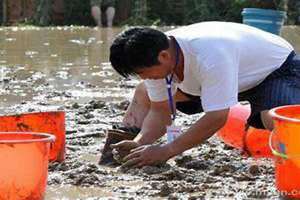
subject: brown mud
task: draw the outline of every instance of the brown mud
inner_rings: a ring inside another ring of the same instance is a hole
[[[121,199],[275,199],[279,196],[274,185],[274,169],[272,160],[263,159],[259,160],[243,157],[239,151],[227,146],[214,136],[201,146],[192,149],[160,166],[149,166],[138,169],[131,169],[125,172],[119,168],[102,167],[97,164],[100,156],[100,149],[104,145],[105,131],[112,123],[120,122],[138,81],[134,79],[125,80],[116,75],[108,63],[107,54],[108,48],[114,36],[121,29],[94,29],[78,27],[59,28],[0,28],[0,107],[1,115],[37,111],[62,110],[66,111],[66,160],[62,163],[50,163],[46,200],[59,199],[100,199],[104,198]],[[299,49],[300,42],[299,37],[300,31],[298,27],[287,27],[284,34]],[[186,129],[200,117],[200,115],[188,116],[180,113],[179,123]]]

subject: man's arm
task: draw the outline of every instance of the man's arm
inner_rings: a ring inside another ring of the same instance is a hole
[[[207,113],[192,126],[188,131],[177,138],[171,143],[164,145],[146,145],[136,148],[128,155],[122,160],[126,163],[122,165],[125,167],[131,166],[136,167],[141,167],[145,165],[150,165],[166,161],[172,157],[181,153],[184,151],[204,142],[204,141],[210,137],[219,129],[223,127],[227,119],[229,109],[224,109],[224,110],[209,112]]]
[[[150,108],[148,113],[144,120],[141,131],[138,135],[134,140],[135,141],[140,145],[151,144],[164,135],[166,131],[166,125],[170,125],[171,123],[170,111],[169,108],[168,101],[164,101],[162,102],[151,102]]]
[[[224,110],[209,112],[207,113],[201,118],[184,133],[171,143],[167,144],[165,147],[168,153],[168,157],[170,158],[183,152],[197,145],[202,143],[210,137],[217,131],[225,125],[229,111],[229,109],[224,109]]]

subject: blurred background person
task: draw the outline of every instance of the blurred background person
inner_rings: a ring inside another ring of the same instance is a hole
[[[102,27],[102,23],[104,20],[105,22],[105,26],[110,27],[112,27],[115,14],[115,0],[91,0],[91,14],[93,17],[97,25],[97,26]],[[104,13],[106,18],[102,21],[102,13]]]

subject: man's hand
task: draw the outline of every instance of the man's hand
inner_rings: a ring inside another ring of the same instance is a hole
[[[111,144],[110,147],[114,149],[113,150],[112,152],[114,156],[115,160],[116,160],[121,163],[123,163],[123,158],[131,152],[129,151],[140,146],[138,143],[132,140],[124,140],[120,142],[115,144]]]
[[[169,155],[168,151],[165,145],[164,146],[160,145],[145,145],[138,147],[130,151],[130,154],[128,155],[123,159],[124,163],[121,167],[128,167],[137,168],[148,165],[153,165],[162,163],[166,161],[170,158]]]

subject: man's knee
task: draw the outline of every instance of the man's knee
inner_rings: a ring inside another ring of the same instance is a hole
[[[266,110],[262,111],[260,115],[261,115],[261,119],[263,124],[265,128],[271,131],[273,130],[274,126],[272,118],[270,114],[269,115],[269,110]]]

